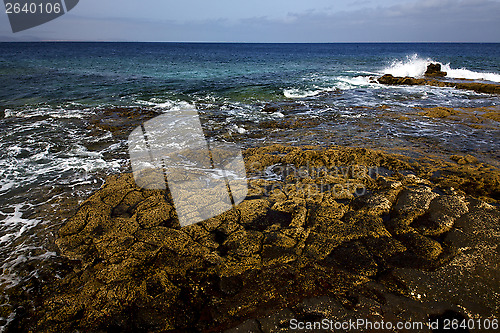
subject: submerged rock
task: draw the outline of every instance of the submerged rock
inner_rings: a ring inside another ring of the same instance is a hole
[[[270,113],[274,113],[279,111],[279,106],[275,104],[271,104],[269,103],[263,106],[265,107],[262,108],[262,112]]]

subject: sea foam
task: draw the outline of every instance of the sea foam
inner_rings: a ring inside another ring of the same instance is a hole
[[[447,78],[462,78],[467,79],[500,82],[500,74],[497,73],[479,72],[474,71],[464,68],[457,69],[451,68],[450,64],[443,64],[430,58],[421,58],[418,54],[414,54],[408,57],[404,60],[395,61],[388,67],[382,70],[383,74],[390,74],[394,76],[403,77],[407,76],[414,77],[422,77],[426,71],[427,67],[430,63],[440,63],[443,71],[447,72]]]
[[[321,93],[322,91],[321,89],[315,90],[302,90],[294,88],[290,89],[286,89],[282,92],[286,98],[303,98],[312,97],[317,95]]]

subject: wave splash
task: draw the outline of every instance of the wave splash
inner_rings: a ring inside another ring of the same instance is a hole
[[[496,73],[487,73],[472,71],[468,69],[464,68],[457,69],[451,68],[449,63],[445,64],[435,61],[429,58],[421,58],[417,53],[410,56],[407,56],[405,60],[394,61],[391,65],[383,70],[383,74],[390,74],[394,76],[403,77],[407,76],[414,77],[423,77],[429,63],[441,63],[442,71],[447,72],[447,78],[462,78],[467,79],[500,82],[500,74]]]

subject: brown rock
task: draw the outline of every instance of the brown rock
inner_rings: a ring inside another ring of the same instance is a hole
[[[258,322],[254,319],[250,319],[233,328],[225,330],[224,333],[238,333],[242,332],[255,333],[262,333],[262,330],[261,330]]]
[[[417,233],[408,233],[399,236],[399,239],[417,255],[429,260],[435,260],[442,253],[443,249],[439,242],[429,238],[421,235]]]
[[[16,327],[33,327],[36,332],[85,331],[222,331],[233,328],[247,330],[281,330],[283,316],[316,315],[328,314],[332,319],[380,316],[384,319],[399,320],[412,294],[404,282],[428,269],[440,269],[453,254],[456,267],[473,272],[476,262],[466,253],[459,256],[450,247],[470,248],[478,240],[483,241],[474,256],[487,255],[483,261],[489,275],[494,276],[494,248],[497,244],[498,210],[493,206],[463,198],[450,189],[440,196],[433,189],[461,181],[455,188],[475,191],[492,199],[499,187],[494,169],[483,170],[479,163],[464,166],[446,161],[436,162],[440,169],[428,161],[410,164],[404,157],[358,148],[311,149],[276,145],[246,150],[246,161],[257,162],[262,170],[271,165],[315,166],[376,165],[392,170],[413,170],[418,176],[395,173],[383,178],[355,177],[369,189],[366,197],[341,199],[327,191],[308,197],[296,192],[266,194],[265,190],[231,210],[201,223],[182,228],[177,224],[173,207],[166,192],[142,190],[134,185],[132,176],[113,177],[83,204],[61,229],[57,243],[63,255],[79,261],[67,276],[57,281],[35,316],[37,323],[28,325],[23,318]],[[421,308],[415,313],[428,315],[436,303],[411,303]],[[400,281],[390,274],[402,267],[411,267]],[[428,283],[430,290],[446,279],[446,271],[438,274],[439,279]],[[339,176],[325,174],[317,176],[319,181],[336,182]],[[372,290],[377,282],[389,286],[390,291]],[[271,181],[253,182],[256,187],[272,187]],[[466,309],[475,315],[480,306]],[[316,301],[335,298],[322,304]],[[483,277],[480,283],[485,284],[489,278]],[[408,312],[407,318],[413,318],[414,312]],[[474,287],[470,277],[467,287]]]
[[[250,200],[244,201],[237,207],[240,213],[240,224],[246,227],[254,229],[260,229],[265,227],[269,223],[266,221],[266,217],[271,207],[269,201],[262,199],[258,199],[254,200]]]
[[[249,231],[241,230],[233,233],[229,235],[223,246],[228,250],[228,254],[233,256],[237,256],[248,257],[261,251],[263,236],[261,232],[250,230]]]
[[[447,74],[447,72],[441,71],[441,64],[437,63],[432,63],[427,66],[427,69],[424,75],[430,77],[445,77]]]
[[[470,90],[475,91],[481,93],[496,94],[500,94],[500,84],[490,83],[483,83],[463,81],[456,81],[451,82],[438,80],[427,78],[423,78],[419,79],[408,77],[395,77],[390,74],[386,74],[378,79],[378,83],[389,85],[427,85],[441,87],[451,87],[459,89]]]
[[[417,221],[411,225],[420,230],[421,230],[422,234],[427,235],[436,236],[449,231],[452,227],[456,219],[468,212],[468,206],[462,198],[455,196],[447,195],[443,195],[434,199],[430,204],[428,212],[420,221]]]
[[[277,105],[273,104],[267,104],[263,107],[262,112],[271,113],[273,113],[279,111],[279,107]]]
[[[406,215],[416,210],[426,210],[429,208],[430,202],[439,195],[433,192],[430,187],[425,186],[421,186],[416,188],[404,190],[400,195],[394,207],[394,211],[400,215]]]
[[[478,163],[478,159],[475,157],[471,155],[459,156],[461,155],[453,155],[449,158],[461,165],[470,164],[474,164]]]
[[[391,85],[393,85],[400,84],[398,79],[393,76],[394,75],[388,74],[386,74],[384,75],[378,79],[378,82],[382,84]]]

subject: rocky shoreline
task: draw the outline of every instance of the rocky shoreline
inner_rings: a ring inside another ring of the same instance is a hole
[[[271,145],[246,150],[244,154],[250,189],[247,199],[232,210],[199,224],[180,228],[169,192],[137,188],[130,173],[110,176],[102,187],[80,205],[81,197],[58,198],[58,213],[50,213],[52,206],[40,207],[38,213],[63,225],[50,243],[59,256],[34,268],[38,274],[17,287],[4,291],[9,303],[0,307],[0,316],[8,319],[7,332],[288,332],[291,318],[303,321],[331,320],[338,322],[353,320],[426,322],[438,319],[493,319],[500,315],[500,262],[497,251],[500,225],[500,174],[494,152],[488,156],[459,154],[444,148],[434,155],[413,149],[409,157],[365,148]],[[396,115],[383,104],[379,118],[405,121],[425,117],[437,122],[445,121],[465,125],[474,130],[496,130],[500,119],[498,107],[416,107]],[[87,125],[97,135],[107,132],[112,134],[109,142],[89,145],[89,149],[99,151],[106,145],[126,140],[131,129],[158,115],[158,109],[114,108],[92,116]],[[440,67],[430,65],[425,78],[397,78],[387,75],[380,78],[379,83],[394,85],[427,85],[471,90],[484,93],[499,94],[499,85],[460,80],[446,81]],[[294,117],[260,122],[253,135],[268,137],[271,130],[303,130],[315,130],[322,120]],[[265,104],[262,113],[274,113],[297,104]],[[244,138],[244,134],[233,134],[230,139]]]
[[[453,156],[449,162],[427,158],[415,160],[399,155],[361,148],[334,147],[328,148],[273,145],[267,147],[248,149],[244,154],[251,188],[246,200],[232,210],[196,225],[180,228],[168,192],[138,189],[130,173],[109,177],[101,189],[85,201],[60,230],[56,242],[68,268],[66,276],[41,287],[39,298],[26,303],[23,315],[16,315],[10,326],[10,331],[63,332],[80,331],[99,332],[286,332],[292,318],[305,321],[328,319],[336,321],[367,319],[374,321],[427,321],[431,318],[498,318],[500,299],[498,244],[500,224],[500,171],[469,156]],[[29,311],[29,302],[40,304],[33,311]]]
[[[459,89],[475,91],[479,93],[494,94],[500,94],[500,84],[477,82],[465,79],[456,79],[449,81],[443,79],[447,73],[441,71],[441,66],[438,64],[429,64],[425,73],[425,77],[421,78],[405,77],[395,77],[390,74],[386,74],[376,80],[377,83],[388,85],[425,85],[439,87],[449,87]]]

